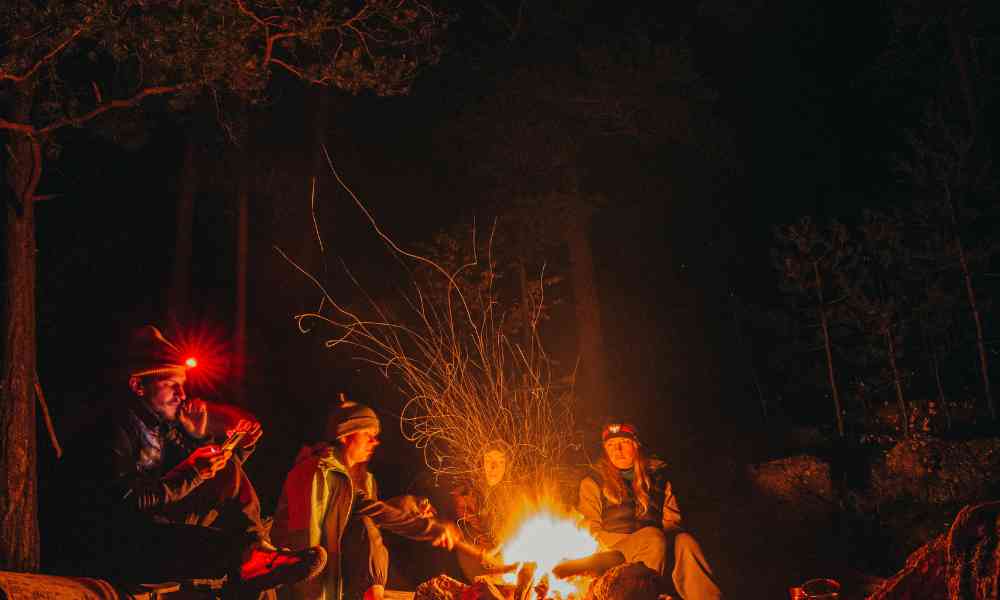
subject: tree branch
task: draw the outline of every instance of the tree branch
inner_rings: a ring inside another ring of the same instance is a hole
[[[36,394],[36,398],[39,403],[46,428],[57,458],[61,458],[63,451],[57,437],[46,400],[39,380],[36,373],[34,387]]]
[[[201,81],[188,82],[170,86],[156,86],[143,89],[131,97],[126,99],[112,100],[96,107],[90,111],[81,115],[73,117],[68,116],[57,120],[38,130],[38,134],[46,134],[63,127],[70,125],[77,126],[95,118],[103,113],[113,109],[126,108],[137,105],[144,99],[151,96],[163,95],[175,93],[202,85]],[[4,122],[0,122],[0,128],[4,128]]]
[[[82,25],[76,30],[65,40],[40,59],[31,67],[21,75],[0,71],[0,81],[12,81],[19,84],[29,78],[43,65],[50,61],[78,37],[87,27],[93,17],[87,17]]]
[[[258,25],[266,29],[270,27],[269,23],[262,19],[249,9],[242,0],[234,0],[238,10],[247,16]]]
[[[330,77],[315,78],[308,75],[300,69],[278,58],[271,58],[270,63],[285,69],[296,77],[306,82],[318,85],[328,85],[330,81]]]

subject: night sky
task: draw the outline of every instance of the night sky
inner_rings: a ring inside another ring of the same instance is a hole
[[[591,230],[612,394],[622,412],[638,416],[660,452],[683,464],[689,456],[724,466],[769,452],[750,368],[764,364],[733,303],[764,306],[777,301],[777,277],[770,263],[771,227],[806,215],[851,217],[863,207],[890,207],[900,202],[890,157],[902,149],[904,130],[918,126],[925,102],[953,84],[941,57],[941,40],[897,34],[887,2],[741,1],[677,2],[649,11],[582,1],[561,20],[541,8],[521,38],[509,42],[479,2],[464,2],[440,65],[427,67],[407,97],[382,98],[309,88],[279,80],[272,104],[252,111],[247,147],[262,180],[270,168],[282,175],[279,194],[251,191],[248,403],[264,423],[265,438],[252,472],[266,504],[275,501],[281,478],[317,409],[340,392],[377,405],[390,420],[400,399],[380,377],[323,348],[323,334],[300,335],[291,316],[319,301],[314,289],[272,250],[275,244],[326,276],[335,295],[357,301],[357,293],[344,279],[342,263],[374,291],[399,289],[394,262],[346,194],[324,172],[317,205],[328,253],[320,257],[310,236],[309,185],[318,139],[324,142],[337,169],[389,234],[407,248],[428,240],[433,232],[486,215],[493,196],[476,169],[492,130],[463,130],[461,124],[520,70],[572,63],[575,45],[641,45],[663,49],[684,39],[701,82],[716,95],[709,114],[726,141],[718,164],[667,138],[641,143],[625,138],[588,139],[581,151],[582,186],[605,197]],[[194,316],[189,324],[164,323],[174,239],[175,207],[186,131],[193,131],[192,121],[153,113],[142,140],[123,146],[85,129],[66,133],[58,160],[49,160],[39,193],[57,195],[38,206],[39,370],[60,436],[71,441],[107,404],[123,335],[131,326],[160,322],[170,331],[201,329],[224,342],[232,332],[234,261],[233,146],[216,130],[202,125],[192,276]],[[389,491],[404,490],[416,478],[413,457],[389,424],[378,467]],[[555,308],[546,340],[560,360],[572,362],[575,351],[571,307]],[[58,470],[48,443],[40,442],[42,484]],[[321,94],[329,94],[325,130],[314,131]],[[829,425],[826,411],[804,419]],[[225,384],[207,393],[225,402]],[[581,423],[593,422],[600,415],[581,414]],[[553,264],[566,260],[553,250]]]

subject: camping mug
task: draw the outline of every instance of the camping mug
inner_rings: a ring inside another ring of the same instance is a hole
[[[832,579],[819,578],[807,581],[800,586],[790,588],[790,596],[791,600],[839,600],[840,585],[837,581]]]

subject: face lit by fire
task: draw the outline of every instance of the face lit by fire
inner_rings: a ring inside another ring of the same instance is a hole
[[[489,487],[493,487],[502,481],[506,471],[507,465],[507,460],[506,456],[501,450],[493,449],[483,454],[483,471],[486,482]]]
[[[356,464],[369,462],[375,449],[380,443],[378,437],[379,429],[372,427],[360,430],[339,438],[344,450],[344,455],[349,467]]]
[[[607,457],[615,467],[622,470],[632,468],[634,463],[637,449],[636,444],[632,439],[623,437],[616,437],[607,440],[604,444],[604,449]]]
[[[149,409],[165,422],[174,422],[177,418],[178,411],[181,405],[186,399],[184,387],[186,380],[186,376],[182,371],[177,373],[155,378],[144,378],[132,377],[129,382],[130,387],[133,391],[146,405]]]

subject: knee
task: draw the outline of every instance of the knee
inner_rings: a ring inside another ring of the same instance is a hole
[[[690,554],[696,554],[700,552],[700,547],[695,537],[689,533],[685,532],[681,532],[676,535],[674,541],[674,549],[675,555]]]
[[[666,544],[666,536],[661,528],[649,526],[651,527],[643,527],[632,534],[636,540],[640,541],[646,545],[661,548],[665,548]]]

